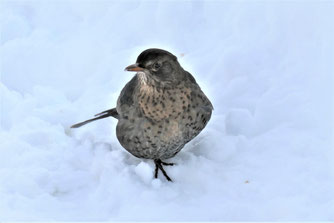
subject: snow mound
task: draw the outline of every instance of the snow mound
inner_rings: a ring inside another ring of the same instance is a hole
[[[195,1],[175,2],[127,1],[123,2],[93,1],[52,1],[5,1],[0,2],[1,43],[0,122],[0,221],[32,220],[61,221],[139,220],[148,221],[275,221],[279,220],[302,221],[334,220],[334,183],[333,118],[334,4],[329,1],[299,2],[209,2]],[[166,161],[178,164],[165,169],[175,182],[169,184],[160,173],[158,180],[153,178],[154,166],[153,161],[137,159],[122,149],[115,136],[116,120],[110,118],[95,122],[79,129],[70,129],[71,124],[88,119],[98,112],[114,107],[120,91],[134,74],[123,72],[126,66],[133,63],[140,52],[151,47],[163,48],[175,53],[183,67],[194,75],[197,81],[213,103],[215,109],[212,118],[204,131],[192,141],[175,157]]]

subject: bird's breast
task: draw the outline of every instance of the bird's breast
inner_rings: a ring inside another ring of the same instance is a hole
[[[152,86],[146,85],[142,85],[139,90],[138,99],[138,103],[141,111],[143,115],[157,122],[162,120],[169,119],[175,120],[184,112],[188,110],[189,112],[191,102],[190,99],[191,91],[187,88],[176,88],[168,89],[156,88]]]

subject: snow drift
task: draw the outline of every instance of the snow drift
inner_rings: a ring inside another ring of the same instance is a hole
[[[73,220],[179,220],[261,221],[290,220],[298,221],[315,220],[334,220],[333,109],[333,21],[333,2],[217,2],[132,2],[78,1],[56,2],[32,1],[16,2],[2,1],[0,10],[1,32],[1,80],[0,87],[1,109],[0,150],[0,220]],[[115,119],[102,120],[75,130],[68,128],[74,123],[84,120],[101,111],[115,106],[119,92],[133,74],[122,72],[126,66],[133,63],[140,52],[149,47],[163,48],[175,54],[184,68],[193,74],[216,108],[206,129],[173,159],[177,166],[168,168],[168,172],[175,182],[170,184],[163,178],[153,180],[153,162],[134,158],[120,146],[115,136]]]

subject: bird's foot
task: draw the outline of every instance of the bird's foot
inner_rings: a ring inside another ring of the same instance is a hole
[[[162,165],[174,166],[173,165],[175,164],[173,163],[167,163],[163,162],[160,159],[154,160],[155,166],[155,178],[159,177],[158,176],[158,175],[159,168],[168,181],[172,181],[170,177],[167,174]]]
[[[161,164],[167,166],[174,166],[176,164],[174,163],[168,163],[161,161]]]

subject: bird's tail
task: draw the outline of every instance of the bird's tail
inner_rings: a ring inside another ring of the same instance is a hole
[[[95,118],[90,119],[83,122],[81,122],[71,126],[71,128],[78,128],[84,125],[93,121],[95,121],[101,119],[106,118],[111,116],[117,119],[119,118],[119,114],[117,112],[116,108],[112,108],[114,109],[110,109],[102,112],[95,115]]]

